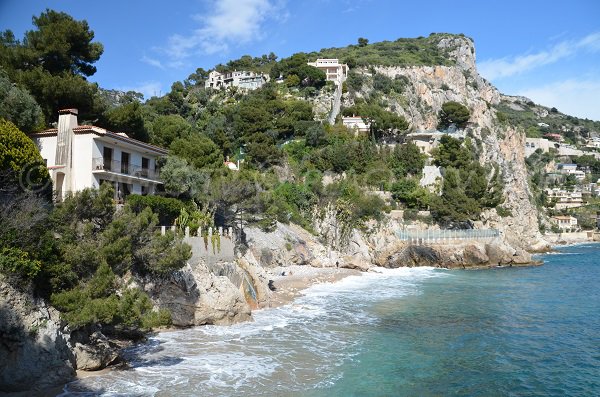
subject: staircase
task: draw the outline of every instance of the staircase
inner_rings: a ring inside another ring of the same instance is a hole
[[[334,93],[334,100],[332,108],[328,118],[328,123],[332,125],[335,123],[335,120],[340,111],[341,106],[342,88],[342,83],[341,81],[337,81],[335,82],[336,86],[336,89]]]

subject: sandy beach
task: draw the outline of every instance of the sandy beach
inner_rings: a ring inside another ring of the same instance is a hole
[[[290,303],[301,294],[303,290],[315,284],[324,283],[332,283],[353,275],[359,275],[363,272],[357,270],[342,268],[318,268],[310,266],[293,265],[293,266],[278,267],[266,270],[273,282],[273,294],[268,306],[261,307],[263,309],[277,307]]]

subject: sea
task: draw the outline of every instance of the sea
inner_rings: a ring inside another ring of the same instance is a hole
[[[336,283],[314,285],[288,306],[254,312],[254,321],[226,327],[208,326],[156,334],[145,343],[126,350],[125,356],[132,368],[74,381],[66,386],[61,396],[421,396],[600,396],[600,243],[560,248],[558,252],[541,256],[545,265],[534,267],[508,267],[485,270],[443,270],[431,268],[383,269],[379,272],[348,277]]]

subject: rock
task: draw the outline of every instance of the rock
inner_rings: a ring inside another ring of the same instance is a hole
[[[522,265],[531,264],[533,261],[531,254],[522,249],[516,249],[516,251],[512,258],[512,262],[513,264]]]
[[[227,325],[251,319],[251,311],[241,291],[225,276],[215,276],[204,263],[199,263],[193,266],[187,265],[168,279],[151,282],[147,282],[144,287],[158,307],[168,309],[171,313],[173,325],[182,327],[208,324]]]
[[[119,361],[119,346],[112,343],[101,333],[97,331],[90,335],[88,343],[84,344],[80,343],[75,343],[74,351],[76,360],[76,368],[79,370],[94,371],[106,368],[106,367]]]
[[[426,266],[434,266],[439,267],[442,261],[438,252],[431,247],[410,245],[402,248],[398,252],[390,254],[383,260],[383,266],[390,268]]]
[[[365,272],[369,270],[372,266],[370,262],[361,256],[344,256],[340,264],[339,262],[339,267],[343,268],[359,270]]]
[[[504,244],[498,243],[485,244],[485,250],[489,259],[489,263],[492,265],[497,265],[510,264],[513,259],[513,255],[515,254],[515,250],[508,246]]]
[[[27,391],[32,394],[36,391],[43,391],[55,386],[64,384],[75,377],[75,359],[70,349],[69,334],[63,329],[58,312],[43,301],[34,297],[30,286],[17,288],[11,284],[0,274],[0,342],[0,390],[4,392],[12,392]]]
[[[485,247],[479,244],[470,244],[465,247],[463,251],[464,264],[467,266],[472,265],[480,266],[489,263],[489,258],[486,252]]]

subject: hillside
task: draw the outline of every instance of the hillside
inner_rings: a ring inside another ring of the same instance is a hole
[[[50,359],[61,364],[55,378],[66,378],[75,368],[99,369],[117,361],[118,346],[104,335],[132,340],[157,327],[231,323],[251,319],[251,309],[271,303],[271,273],[286,264],[367,270],[371,267],[430,266],[453,268],[531,264],[531,252],[548,249],[547,233],[557,201],[546,198],[539,176],[560,161],[573,161],[592,170],[600,168],[594,148],[589,156],[562,156],[555,146],[525,158],[526,137],[557,131],[575,145],[598,131],[598,122],[577,119],[519,98],[505,96],[477,73],[474,42],[463,35],[442,34],[370,44],[363,39],[358,45],[297,54],[280,60],[273,54],[256,57],[246,56],[215,67],[218,72],[258,72],[242,76],[261,81],[260,88],[235,86],[204,88],[210,72],[199,68],[182,82],[174,82],[169,93],[143,101],[139,93],[105,90],[88,81],[103,50],[87,26],[65,14],[48,11],[70,29],[83,32],[82,54],[65,52],[57,65],[56,54],[5,34],[0,46],[0,88],[9,93],[0,104],[0,137],[11,144],[1,147],[3,193],[0,209],[2,254],[0,292],[19,303],[1,312],[12,345],[0,349],[0,356],[13,358],[5,366],[25,373],[39,354],[35,348],[44,337],[57,349]],[[163,188],[158,195],[126,195],[116,206],[112,183],[79,192],[59,203],[50,200],[50,175],[39,152],[25,133],[38,131],[56,121],[58,108],[79,108],[82,121],[170,150],[158,165]],[[334,57],[351,67],[346,79],[329,77],[323,70],[306,64],[318,57]],[[565,174],[552,180],[552,186],[575,189],[585,183]],[[17,379],[11,390],[20,390],[47,368],[42,365],[30,376]],[[215,263],[205,258],[221,255],[221,237],[227,238],[227,258]],[[25,361],[11,354],[12,349],[31,345]],[[343,116],[354,116],[356,128],[344,124]],[[34,59],[46,59],[42,66],[30,67]],[[23,304],[35,295],[35,306]],[[59,41],[61,33],[46,38]],[[340,113],[330,111],[338,104]]]

